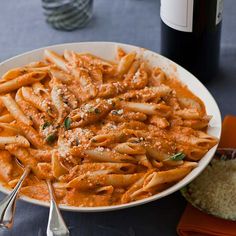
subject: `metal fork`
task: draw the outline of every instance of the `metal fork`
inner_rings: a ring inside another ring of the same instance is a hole
[[[20,179],[17,184],[14,188],[13,191],[0,202],[0,228],[5,228],[10,229],[13,225],[14,217],[16,202],[18,195],[20,189],[24,181],[32,169],[28,165],[24,168],[17,158],[16,161],[17,163],[24,171]],[[57,204],[55,200],[53,188],[51,183],[50,180],[46,180],[50,196],[50,208],[48,224],[47,231],[47,236],[70,236],[69,231],[63,219],[57,206]]]
[[[46,180],[50,196],[50,209],[48,222],[47,231],[47,236],[69,236],[70,234],[68,229],[63,219],[59,209],[55,200],[55,198],[53,188],[50,180]]]
[[[8,228],[8,229],[12,228],[13,224],[14,215],[15,211],[16,202],[18,195],[20,189],[25,179],[28,175],[30,173],[31,169],[28,165],[27,167],[25,167],[23,174],[17,184],[14,188],[13,191],[0,202],[0,227],[3,228]],[[17,159],[16,158],[16,162],[21,166],[21,165]]]

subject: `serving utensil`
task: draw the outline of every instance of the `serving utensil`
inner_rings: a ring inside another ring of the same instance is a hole
[[[21,177],[11,193],[3,199],[0,203],[0,228],[8,228],[8,229],[12,228],[13,224],[14,215],[15,211],[16,202],[18,195],[20,189],[24,181],[28,175],[30,173],[31,169],[29,166],[23,167],[20,162],[16,159],[17,164],[24,169],[24,171]]]
[[[236,159],[236,148],[218,148],[215,154],[214,158],[218,160],[225,161],[229,160]],[[212,215],[219,218],[225,219],[225,218],[220,215],[216,214],[213,213],[208,211],[208,210],[201,207],[192,200],[190,189],[188,184],[187,186],[186,186],[180,190],[181,193],[186,200],[193,206],[199,210],[207,214]],[[236,221],[236,219],[226,219],[227,220]]]
[[[54,191],[50,180],[46,180],[50,197],[50,209],[48,222],[47,229],[47,236],[69,236],[70,234],[68,229],[63,219],[59,209],[55,200]]]

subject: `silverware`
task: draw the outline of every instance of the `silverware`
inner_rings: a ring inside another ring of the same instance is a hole
[[[55,198],[53,188],[50,180],[46,180],[50,196],[50,209],[48,222],[47,229],[47,236],[69,236],[70,234],[68,229],[63,219],[59,209],[55,200]]]
[[[31,170],[30,167],[26,167],[24,170],[23,174],[17,184],[14,188],[13,191],[0,202],[0,228],[8,228],[9,230],[11,227],[12,229],[15,210],[16,201],[18,196],[18,193],[26,177],[27,177]],[[16,161],[18,162],[17,158]]]

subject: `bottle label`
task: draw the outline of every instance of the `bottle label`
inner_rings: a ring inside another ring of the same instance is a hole
[[[193,18],[193,10],[194,0],[161,0],[161,8],[160,13],[162,21],[167,25],[172,28],[181,31],[188,32],[192,32]]]
[[[216,15],[216,25],[220,23],[222,19],[223,11],[223,2],[225,1],[221,0],[217,0]]]

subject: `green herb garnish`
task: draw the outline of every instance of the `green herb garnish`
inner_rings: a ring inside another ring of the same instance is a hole
[[[184,153],[180,152],[178,153],[177,153],[169,157],[168,160],[179,161],[184,159],[185,155]]]
[[[50,122],[46,121],[42,126],[42,128],[43,130],[52,124]]]
[[[57,137],[55,133],[51,134],[49,134],[45,139],[46,142],[50,144],[51,144],[55,141]]]
[[[101,113],[101,112],[97,107],[96,109],[95,107],[94,112],[97,114]]]
[[[70,129],[71,123],[71,121],[70,117],[67,117],[64,121],[64,126],[66,130]]]

